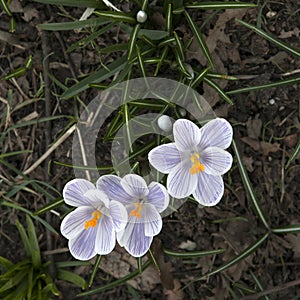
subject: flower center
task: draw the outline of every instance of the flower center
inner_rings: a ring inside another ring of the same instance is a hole
[[[98,220],[101,216],[102,215],[100,211],[96,210],[93,212],[92,213],[92,219],[89,220],[85,222],[84,228],[87,230],[90,227],[95,227],[97,224]]]
[[[193,164],[189,171],[191,175],[197,174],[203,171],[204,171],[204,165],[200,163],[200,155],[196,152],[191,155],[190,159]]]
[[[140,212],[142,208],[143,204],[141,203],[134,203],[135,209],[134,209],[130,212],[130,216],[136,216],[134,217],[140,218],[142,217]]]

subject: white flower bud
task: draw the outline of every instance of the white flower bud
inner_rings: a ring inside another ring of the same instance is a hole
[[[158,127],[162,130],[166,132],[170,132],[172,130],[172,126],[173,126],[172,122],[169,116],[165,115],[163,115],[159,117],[157,123],[158,123]]]
[[[137,13],[136,18],[137,22],[142,23],[146,22],[147,18],[147,13],[144,11],[141,10]]]

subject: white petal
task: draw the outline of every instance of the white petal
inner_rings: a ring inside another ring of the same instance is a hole
[[[101,255],[105,255],[109,253],[114,249],[116,242],[116,236],[112,219],[110,217],[106,216],[102,216],[99,220],[98,222],[96,239],[95,246],[95,252]]]
[[[132,197],[127,193],[125,191],[121,185],[121,178],[115,175],[104,175],[99,178],[96,183],[97,188],[103,191],[110,199],[119,201],[123,203],[130,202],[131,202]]]
[[[190,151],[194,149],[199,144],[201,136],[200,130],[197,125],[190,121],[185,119],[178,119],[174,124],[173,129],[173,133],[176,146],[178,150],[183,152],[186,151]]]
[[[186,197],[193,193],[196,187],[197,183],[197,174],[192,175],[189,171],[190,171],[190,167],[189,163],[181,163],[172,170],[167,179],[167,185],[168,193],[172,196],[176,198],[181,199]]]
[[[145,225],[142,223],[136,223],[132,224],[129,223],[126,227],[123,234],[123,240],[126,241],[124,244],[125,249],[133,256],[136,257],[140,257],[144,255],[149,249],[151,245],[153,238],[154,237],[151,237],[145,236]]]
[[[165,210],[168,206],[169,202],[169,195],[166,189],[162,184],[155,182],[151,182],[149,186],[148,185],[149,191],[149,193],[147,197],[147,202],[150,203],[155,206],[159,213],[160,213]]]
[[[72,239],[79,235],[81,232],[85,231],[84,227],[86,221],[92,218],[92,214],[95,209],[92,207],[82,206],[78,208],[77,208],[66,216],[63,220],[60,227],[62,235],[68,239]]]
[[[145,203],[141,212],[144,225],[145,225],[145,236],[153,236],[158,235],[162,228],[162,219],[160,215],[156,209],[152,204],[146,203]]]
[[[198,179],[198,184],[196,189],[193,194],[194,197],[201,205],[206,206],[213,206],[217,204],[221,199],[223,195],[224,191],[224,183],[222,177],[217,175],[217,176],[207,174],[203,172],[202,172],[198,174],[199,178]]]
[[[142,177],[135,174],[129,174],[124,176],[121,180],[121,184],[126,193],[135,198],[142,198],[146,196],[149,192],[147,185],[145,181]]]
[[[231,144],[233,135],[233,131],[232,127],[228,121],[222,118],[217,118],[213,120],[212,120],[207,123],[200,129],[201,133],[201,139],[199,145],[200,149],[204,149],[208,147],[218,147],[224,149],[228,148]]]
[[[208,174],[215,175],[222,175],[224,174],[231,168],[232,164],[232,157],[230,153],[220,148],[214,147],[208,147],[201,153],[200,158],[201,161],[204,166],[204,172]]]
[[[126,208],[120,202],[113,200],[110,202],[109,211],[110,215],[112,218],[114,225],[114,227],[117,232],[123,230],[125,227],[127,223],[128,219],[128,214]]]
[[[69,240],[69,247],[70,251],[74,258],[78,259],[79,260],[88,260],[95,256],[96,255],[95,248],[95,243],[97,228],[97,226],[96,226],[83,231],[83,232],[73,239]]]
[[[90,190],[85,193],[85,196],[90,199],[90,201],[93,205],[93,207],[98,208],[103,207],[103,205],[108,208],[109,204],[109,199],[106,194],[98,189],[92,189],[94,190]]]
[[[160,172],[166,174],[170,173],[173,168],[180,163],[181,159],[181,155],[176,146],[175,143],[168,143],[170,144],[166,144],[158,146],[151,150],[148,155],[148,158],[151,165]]]
[[[89,199],[85,196],[83,195],[89,190],[96,189],[96,187],[90,181],[83,179],[73,179],[66,184],[63,190],[63,195],[64,201],[68,204],[72,206],[76,206],[76,207],[84,205],[89,205],[91,204]]]

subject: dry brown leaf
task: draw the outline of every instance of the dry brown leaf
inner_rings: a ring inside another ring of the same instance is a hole
[[[167,295],[167,300],[180,300],[184,299],[184,295],[185,297],[183,290],[181,289],[181,285],[179,281],[176,279],[174,279],[174,288],[175,289],[171,290],[164,289],[164,294]]]
[[[265,156],[268,156],[270,152],[277,152],[280,148],[280,144],[278,143],[270,143],[262,141],[261,142],[250,138],[251,137],[242,137],[241,140],[242,141],[247,144],[253,149],[258,152],[263,152],[261,153]]]
[[[258,116],[256,116],[255,119],[253,119],[249,118],[246,124],[247,132],[249,137],[253,139],[258,139],[260,135],[262,126],[262,122],[261,119],[258,118]]]

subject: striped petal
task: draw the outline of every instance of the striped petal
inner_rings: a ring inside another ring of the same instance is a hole
[[[121,185],[121,178],[115,175],[104,175],[99,178],[96,183],[96,187],[104,192],[110,199],[119,201],[123,203],[127,203],[131,202],[132,197],[127,193],[125,191]]]
[[[124,176],[121,180],[121,185],[127,194],[128,194],[134,198],[142,198],[146,196],[149,192],[147,185],[145,181],[142,177],[135,174],[129,174]]]
[[[158,235],[162,228],[162,219],[156,208],[151,204],[147,203],[145,203],[142,210],[143,220],[143,222],[145,226],[145,236],[153,236]]]
[[[202,172],[198,174],[198,183],[196,189],[193,194],[194,197],[196,201],[198,201],[201,205],[206,206],[213,206],[217,204],[221,199],[223,195],[224,191],[224,183],[222,177],[217,175],[217,176],[207,174],[203,172]]]
[[[69,248],[71,253],[73,257],[79,260],[88,260],[95,256],[96,255],[95,248],[95,244],[97,229],[97,225],[96,227],[90,228],[88,229],[90,230],[84,230],[83,232],[73,239],[69,240]]]
[[[227,149],[230,145],[232,141],[233,134],[233,130],[232,127],[228,121],[222,118],[217,118],[213,120],[212,120],[207,123],[200,129],[201,133],[201,139],[199,145],[200,149],[204,149],[208,147],[218,147],[222,149]]]
[[[68,239],[73,239],[79,235],[85,230],[84,227],[86,221],[90,219],[94,210],[94,208],[92,207],[82,206],[78,208],[77,208],[66,216],[63,220],[60,227],[62,235]]]
[[[151,182],[149,186],[148,185],[149,191],[149,193],[147,197],[147,202],[150,203],[155,206],[155,207],[158,211],[160,213],[165,210],[168,206],[169,202],[169,195],[166,189],[162,184],[155,182]]]
[[[106,207],[110,206],[109,205],[109,199],[106,194],[98,189],[95,188],[95,189],[87,191],[85,194],[85,196],[89,199],[93,206],[93,207],[98,208],[103,207],[103,205]]]
[[[109,253],[114,249],[116,242],[116,236],[113,222],[111,218],[107,216],[104,216],[99,219],[99,223],[97,226],[97,232],[95,244],[95,249],[96,253],[101,255],[105,255]]]
[[[87,205],[91,205],[91,203],[89,199],[85,196],[85,193],[89,190],[96,189],[94,185],[90,181],[83,179],[73,179],[66,184],[63,190],[63,197],[65,202],[69,205],[77,207]]]
[[[190,163],[180,163],[179,165],[174,168],[168,176],[167,181],[167,185],[168,193],[173,197],[180,199],[184,198],[188,196],[193,193],[196,187],[197,183],[197,174],[191,174],[190,171]]]
[[[120,202],[113,200],[110,203],[109,208],[109,212],[113,222],[115,230],[118,232],[124,229],[127,223],[128,219],[128,214],[126,209]]]
[[[201,154],[201,161],[204,166],[204,172],[208,174],[215,175],[222,175],[224,174],[231,168],[232,164],[232,157],[230,153],[222,149],[215,147],[207,147]]]
[[[175,143],[168,143],[170,144],[166,144],[158,146],[151,150],[148,155],[148,158],[151,165],[160,172],[166,174],[170,173],[173,168],[180,163],[181,159],[181,155],[176,146]]]
[[[196,148],[200,141],[201,137],[200,129],[192,122],[188,120],[184,119],[178,119],[174,124],[173,129],[173,133],[176,146],[178,150],[183,152],[186,151],[191,151],[191,150]]]

